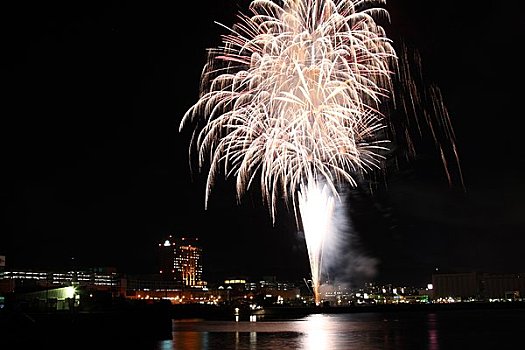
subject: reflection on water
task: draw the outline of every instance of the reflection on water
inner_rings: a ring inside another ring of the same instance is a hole
[[[372,314],[352,314],[336,315],[314,314],[300,319],[285,321],[265,321],[251,322],[187,320],[174,321],[173,339],[159,344],[159,349],[186,349],[190,350],[211,349],[286,349],[322,350],[345,349],[384,349],[385,344],[397,349],[400,344],[402,338],[397,335],[396,320],[391,320]]]
[[[441,350],[473,348],[480,349],[496,348],[501,342],[506,343],[514,337],[518,340],[519,331],[525,324],[523,310],[506,310],[501,312],[506,313],[518,312],[518,314],[497,314],[497,310],[471,311],[437,313],[413,312],[385,314],[381,313],[315,314],[303,318],[280,321],[268,321],[264,320],[234,321],[173,320],[173,339],[158,342],[156,349],[163,350],[181,349],[196,350],[206,349],[235,350],[288,349],[321,350],[355,349],[362,350],[410,350]],[[476,322],[476,329],[471,328]],[[479,322],[480,318],[486,322]]]
[[[439,338],[437,324],[437,317],[435,313],[429,313],[427,316],[428,334],[428,338],[429,350],[439,350],[439,341],[438,343]]]
[[[314,350],[326,348],[331,346],[330,341],[329,335],[330,319],[324,315],[320,314],[315,314],[308,317],[306,322],[303,323],[304,329],[302,333],[303,335],[301,338],[302,348],[306,349],[310,349]]]

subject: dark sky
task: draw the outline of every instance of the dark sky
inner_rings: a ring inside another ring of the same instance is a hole
[[[1,49],[2,118],[0,152],[3,178],[0,189],[2,216],[0,231],[0,254],[6,255],[9,268],[60,268],[74,263],[83,266],[115,266],[122,272],[154,272],[156,245],[168,235],[200,237],[205,253],[205,276],[210,280],[236,274],[248,276],[275,275],[283,279],[300,279],[308,275],[307,254],[290,213],[281,211],[274,226],[256,191],[250,192],[238,206],[231,182],[219,182],[205,211],[203,174],[191,174],[188,161],[189,134],[177,131],[183,113],[197,100],[200,73],[205,60],[205,48],[218,46],[220,29],[213,21],[231,25],[238,9],[246,9],[247,1],[161,2],[43,2],[1,5]],[[474,8],[452,2],[391,1],[386,5],[391,15],[391,25],[384,26],[391,37],[419,50],[426,79],[440,87],[454,126],[465,186],[448,184],[438,156],[431,148],[397,171],[391,171],[386,183],[371,196],[355,191],[350,206],[361,253],[378,261],[376,280],[425,284],[436,267],[443,271],[524,272],[525,219],[522,202],[525,192],[521,133],[523,77],[520,53],[525,37],[519,7],[505,6],[493,1]]]

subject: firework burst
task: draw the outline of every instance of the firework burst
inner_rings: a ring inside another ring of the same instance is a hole
[[[188,110],[182,121],[181,127],[197,115],[204,115],[207,124],[195,135],[201,167],[210,157],[211,163],[207,185],[207,197],[222,164],[227,176],[236,176],[239,196],[247,190],[258,173],[264,198],[270,206],[273,219],[277,202],[282,196],[295,200],[298,188],[310,179],[326,182],[335,195],[338,182],[356,184],[356,176],[379,167],[386,140],[379,137],[385,125],[384,116],[380,111],[382,100],[390,95],[392,67],[395,53],[382,28],[373,21],[372,14],[387,14],[376,8],[358,11],[358,5],[364,6],[366,2],[309,0],[305,1],[284,1],[281,7],[269,0],[256,0],[250,4],[251,17],[240,15],[240,20],[223,39],[224,46],[210,50],[210,58],[202,76],[203,92],[198,102]]]
[[[206,204],[217,176],[221,173],[226,177],[235,177],[238,199],[259,179],[263,198],[274,222],[277,204],[282,198],[286,203],[291,201],[296,220],[312,238],[307,240],[313,276],[313,284],[318,287],[319,281],[323,239],[326,229],[313,229],[315,222],[300,219],[312,205],[312,199],[321,194],[322,211],[330,214],[333,200],[338,198],[338,189],[343,185],[355,186],[366,175],[382,168],[390,141],[387,136],[390,123],[385,101],[393,99],[393,78],[398,68],[397,55],[379,20],[389,21],[389,13],[379,6],[384,1],[354,0],[283,0],[278,3],[268,0],[253,0],[249,6],[250,15],[239,14],[237,23],[222,36],[222,46],[209,50],[209,59],[203,70],[200,99],[185,113],[180,125],[181,130],[188,124],[196,124],[192,144],[196,146],[199,166],[210,165],[206,188]],[[310,249],[314,240],[315,248]]]

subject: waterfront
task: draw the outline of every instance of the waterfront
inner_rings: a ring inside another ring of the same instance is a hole
[[[22,348],[31,349],[51,348],[55,349],[120,348],[143,350],[202,350],[225,349],[248,350],[284,349],[321,350],[389,350],[514,349],[521,342],[525,328],[525,309],[520,303],[513,307],[491,306],[448,308],[410,308],[368,311],[362,309],[357,312],[316,312],[308,314],[275,311],[270,314],[242,315],[237,322],[234,313],[216,314],[209,318],[200,312],[199,318],[175,318],[168,320],[170,327],[167,334],[156,330],[164,325],[165,311],[127,312],[116,315],[108,314],[102,315],[86,314],[84,319],[78,315],[72,319],[59,319],[55,316],[47,322],[37,322],[28,327],[21,323],[14,327],[2,327],[1,334],[10,328],[10,337],[0,336],[0,348],[5,350]],[[8,321],[5,325],[13,324]]]
[[[317,313],[290,320],[222,321],[195,319],[173,320],[173,339],[158,341],[154,348],[159,350],[178,349],[196,350],[201,349],[288,349],[321,350],[417,350],[482,349],[510,349],[523,342],[522,333],[525,328],[525,309],[480,309],[464,310],[387,312],[329,314]]]

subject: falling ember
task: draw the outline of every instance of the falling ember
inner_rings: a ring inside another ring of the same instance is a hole
[[[208,62],[203,69],[200,98],[185,114],[180,125],[180,131],[188,124],[196,122],[192,145],[196,147],[200,169],[209,161],[205,203],[207,202],[216,178],[222,171],[226,177],[235,177],[238,199],[259,179],[263,199],[275,223],[277,202],[283,199],[292,202],[298,226],[304,230],[309,255],[316,302],[320,301],[318,292],[321,272],[323,244],[332,227],[334,201],[338,199],[338,192],[347,185],[355,186],[369,174],[384,168],[389,143],[388,132],[392,127],[387,101],[394,97],[392,80],[399,68],[397,55],[383,28],[376,23],[377,19],[390,20],[386,9],[374,6],[385,1],[355,0],[253,0],[249,6],[251,16],[239,14],[237,23],[222,36],[223,46],[209,50]]]

